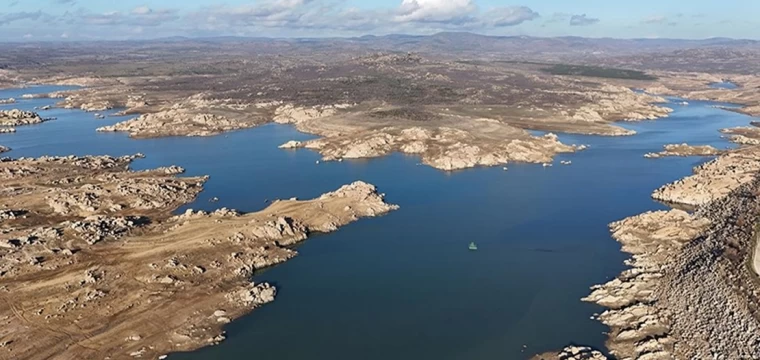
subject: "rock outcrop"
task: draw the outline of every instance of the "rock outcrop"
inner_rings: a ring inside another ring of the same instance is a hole
[[[729,193],[743,184],[751,181],[755,178],[755,174],[760,170],[760,148],[752,147],[728,153],[694,168],[694,174],[666,185],[654,191],[652,195],[654,199],[671,203],[690,205],[702,205],[725,196]]]
[[[593,348],[582,346],[569,346],[558,352],[550,352],[532,357],[531,360],[607,360],[607,357],[603,355],[600,351],[592,349]]]
[[[154,113],[141,114],[138,118],[99,128],[96,130],[103,132],[127,132],[131,137],[144,138],[168,136],[212,136],[224,132],[252,127],[264,123],[267,109],[263,109],[252,104],[242,104],[226,101],[206,100],[202,94],[187,99]]]
[[[165,353],[190,350],[224,341],[223,325],[275,299],[276,287],[264,282],[250,283],[254,271],[286,261],[298,253],[287,246],[306,239],[313,232],[329,232],[363,217],[378,216],[399,208],[386,202],[373,185],[358,181],[311,200],[278,200],[262,211],[248,214],[222,209],[209,213],[189,210],[181,215],[171,216],[173,210],[195,197],[204,178],[174,178],[182,170],[174,167],[134,172],[126,167],[135,157],[48,157],[37,159],[3,159],[0,163],[0,221],[4,228],[0,235],[0,290],[6,300],[0,306],[0,318],[5,319],[2,332],[4,351],[9,351],[17,358],[69,357],[74,358],[161,358]],[[97,334],[97,346],[73,346],[93,341],[93,334]],[[23,318],[13,315],[25,308]],[[65,330],[67,335],[62,339],[58,334]],[[46,203],[55,199],[55,206]]]
[[[702,359],[706,358],[739,359],[760,357],[760,319],[755,315],[760,304],[760,290],[756,282],[756,275],[748,269],[754,253],[753,240],[760,207],[760,182],[754,178],[723,197],[714,200],[691,214],[678,210],[652,212],[636,216],[611,224],[614,237],[623,244],[623,250],[634,255],[629,263],[632,267],[614,280],[593,288],[593,293],[583,300],[594,302],[609,309],[598,317],[611,328],[608,346],[612,354],[618,358],[645,359]]]
[[[38,113],[28,111],[24,111],[16,109],[10,110],[0,110],[0,126],[18,126],[36,124],[42,123],[44,119],[40,117]]]
[[[672,156],[712,156],[720,154],[722,152],[715,147],[708,145],[698,145],[696,146],[683,143],[681,144],[670,144],[664,145],[664,151],[656,153],[648,153],[643,156],[650,158],[656,158]]]
[[[729,140],[735,143],[742,145],[748,145],[753,146],[760,145],[760,128],[752,126],[753,127],[738,127],[734,128],[722,129],[721,132],[729,137]]]
[[[673,110],[667,107],[656,105],[660,103],[667,103],[668,101],[664,98],[647,94],[638,93],[625,87],[610,85],[605,85],[595,92],[588,92],[584,94],[589,97],[590,103],[578,108],[572,116],[572,120],[590,122],[629,121],[654,120],[660,118],[667,117]]]
[[[449,171],[481,166],[493,166],[516,162],[542,163],[551,162],[555,154],[577,151],[578,147],[562,144],[554,134],[536,137],[498,122],[490,122],[482,127],[493,129],[492,136],[497,138],[501,137],[502,141],[495,141],[481,134],[480,130],[474,131],[451,127],[428,128],[418,127],[401,128],[397,127],[389,127],[373,130],[328,137],[302,142],[291,141],[280,146],[284,148],[296,148],[301,147],[318,151],[323,157],[323,161],[379,157],[395,152],[399,152],[421,156],[423,163],[438,169]]]
[[[0,99],[0,105],[12,104],[16,103],[16,99],[12,98],[8,98],[6,99]]]
[[[2,153],[10,151],[11,149],[7,147],[0,145],[0,153]]]
[[[337,114],[339,110],[348,109],[353,105],[347,104],[341,104],[320,106],[308,107],[300,107],[290,104],[278,107],[275,111],[274,122],[284,124],[297,124],[305,121],[312,120],[324,117],[328,117]]]

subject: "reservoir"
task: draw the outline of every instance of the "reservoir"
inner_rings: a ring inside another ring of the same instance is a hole
[[[607,223],[646,211],[667,208],[649,198],[653,189],[687,175],[703,158],[645,159],[643,154],[660,151],[665,144],[686,142],[693,145],[731,146],[719,135],[718,129],[749,124],[749,116],[714,108],[712,102],[690,101],[688,106],[677,105],[680,99],[672,99],[673,114],[662,120],[620,124],[639,133],[629,137],[605,137],[559,134],[564,143],[591,145],[586,151],[558,156],[552,168],[534,164],[509,164],[506,172],[500,167],[472,169],[447,173],[419,164],[419,158],[397,154],[383,158],[315,164],[321,156],[308,150],[281,150],[276,147],[287,141],[313,138],[287,126],[274,124],[205,138],[182,137],[136,140],[119,133],[97,133],[94,129],[130,118],[120,117],[95,118],[90,112],[54,108],[39,114],[57,119],[38,125],[18,127],[16,134],[0,134],[0,143],[13,149],[3,156],[82,155],[124,155],[142,152],[147,157],[133,162],[135,170],[172,165],[184,166],[187,175],[211,175],[200,198],[183,208],[211,210],[222,206],[248,212],[263,209],[273,198],[311,198],[356,180],[370,182],[387,194],[387,201],[402,207],[387,216],[360,220],[329,235],[317,235],[298,246],[299,256],[281,265],[258,272],[253,280],[273,283],[279,288],[277,300],[226,326],[227,340],[218,346],[168,357],[173,360],[240,359],[519,359],[574,343],[604,348],[606,326],[590,318],[604,309],[581,301],[591,286],[607,281],[621,272],[627,257],[609,234]],[[0,98],[16,97],[18,104],[0,105],[0,109],[30,109],[56,103],[56,99],[20,99],[22,94],[51,92],[67,88],[46,86],[0,91]],[[477,243],[478,251],[467,250],[471,242]],[[571,165],[560,165],[561,160],[573,161]]]

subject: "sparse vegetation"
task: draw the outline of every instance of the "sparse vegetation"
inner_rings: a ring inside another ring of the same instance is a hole
[[[564,64],[558,64],[542,69],[542,71],[555,75],[567,75],[606,78],[638,80],[655,80],[658,78],[641,71],[597,66],[574,65]]]

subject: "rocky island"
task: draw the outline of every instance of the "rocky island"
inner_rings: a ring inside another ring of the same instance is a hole
[[[648,153],[644,155],[647,158],[656,158],[672,156],[713,156],[722,153],[716,148],[709,145],[698,145],[696,146],[684,143],[680,144],[670,144],[664,145],[664,150],[657,153]]]

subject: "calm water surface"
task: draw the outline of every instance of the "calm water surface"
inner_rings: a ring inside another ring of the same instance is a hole
[[[280,289],[276,301],[227,326],[228,340],[219,346],[169,357],[173,360],[246,359],[524,359],[535,353],[577,343],[603,347],[605,326],[589,318],[604,309],[578,300],[588,294],[589,286],[609,280],[623,269],[624,254],[608,233],[607,223],[645,211],[665,208],[648,197],[653,189],[686,175],[703,159],[689,158],[644,159],[643,155],[670,143],[710,144],[721,148],[729,145],[718,134],[717,129],[748,124],[748,116],[712,108],[713,103],[691,101],[689,106],[672,105],[675,111],[669,119],[623,125],[640,133],[632,137],[561,136],[563,142],[592,145],[587,151],[558,157],[554,167],[512,164],[506,172],[499,168],[481,168],[449,173],[418,165],[417,157],[394,155],[378,159],[315,164],[318,154],[306,150],[286,151],[276,148],[282,142],[312,138],[283,125],[270,125],[208,138],[171,138],[135,141],[122,134],[96,133],[94,128],[124,120],[116,117],[98,120],[83,111],[56,109],[42,113],[59,119],[45,124],[17,128],[18,134],[0,134],[0,144],[13,148],[9,156],[67,155],[144,153],[148,157],[133,164],[138,169],[175,164],[185,167],[188,175],[211,175],[205,190],[190,208],[211,209],[224,206],[250,212],[266,207],[265,200],[290,197],[309,198],[356,180],[371,182],[387,193],[387,201],[401,205],[401,210],[379,218],[361,220],[332,234],[316,236],[298,247],[300,256],[282,265],[258,273],[254,280],[274,282]],[[54,91],[59,86],[0,91],[0,98],[19,97],[22,93]],[[0,107],[27,109],[53,103],[51,99],[36,99]],[[474,240],[481,250],[473,253],[466,248]],[[571,166],[559,166],[559,160],[572,160]],[[207,201],[218,196],[218,204]]]
[[[738,85],[732,82],[726,81],[722,81],[724,82],[717,82],[709,84],[710,87],[718,89],[728,89],[730,90],[739,88],[738,87]]]

